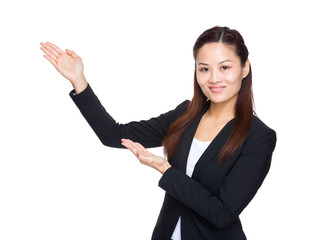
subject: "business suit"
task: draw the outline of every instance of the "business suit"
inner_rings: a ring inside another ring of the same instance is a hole
[[[184,131],[175,153],[170,160],[171,167],[162,175],[158,185],[167,192],[165,197],[159,217],[152,236],[154,240],[161,240],[170,239],[180,215],[181,217],[181,232],[182,240],[190,239],[195,240],[203,239],[216,240],[241,240],[246,239],[238,216],[251,200],[262,183],[269,170],[272,155],[276,142],[276,134],[260,120],[254,116],[251,128],[242,147],[236,151],[227,163],[217,164],[216,159],[217,155],[231,133],[234,120],[229,121],[222,129],[202,155],[194,168],[192,178],[186,175],[186,165],[191,143],[198,125],[203,115],[208,110],[207,105],[200,114]],[[122,148],[120,138],[126,138],[140,143],[146,147],[155,147],[160,146],[169,126],[186,111],[189,101],[184,101],[173,110],[159,116],[146,121],[132,122],[125,124],[118,124],[107,112],[93,92],[89,85],[82,93],[75,95],[73,90],[70,95],[83,115],[104,145],[113,147]]]

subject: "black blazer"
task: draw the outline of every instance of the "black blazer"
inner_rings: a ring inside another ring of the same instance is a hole
[[[191,144],[201,117],[207,110],[207,106],[194,122],[186,128],[181,138],[176,151],[170,161],[171,167],[163,174],[158,185],[166,191],[164,202],[152,236],[152,240],[161,240],[170,239],[180,215],[181,217],[181,232],[182,240],[197,240],[201,239],[214,240],[246,240],[239,217],[240,214],[257,192],[269,170],[273,151],[276,143],[276,133],[255,116],[251,128],[242,147],[229,159],[228,163],[216,164],[216,156],[228,138],[233,128],[233,120],[228,122],[215,138],[197,162],[191,178],[186,175],[186,163]],[[156,147],[160,146],[169,126],[186,111],[189,101],[185,101],[171,111],[146,121],[132,122],[125,124],[119,124],[109,115],[96,96],[89,85],[81,94],[75,94],[74,90],[69,93],[75,103],[96,134],[104,145],[112,147],[123,148],[121,144],[121,138],[126,138],[140,143],[146,147]]]

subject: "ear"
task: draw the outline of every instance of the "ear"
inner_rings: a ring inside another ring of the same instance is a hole
[[[250,63],[249,59],[247,59],[243,67],[243,78],[245,78],[248,74],[250,70]]]

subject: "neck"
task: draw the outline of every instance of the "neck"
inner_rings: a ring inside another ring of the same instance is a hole
[[[211,102],[208,110],[206,113],[208,116],[218,121],[227,121],[233,119],[235,116],[235,106],[237,98],[227,102],[221,103],[215,103]]]

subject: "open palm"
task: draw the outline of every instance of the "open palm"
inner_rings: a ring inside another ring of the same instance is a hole
[[[169,167],[171,167],[167,160],[165,158],[157,156],[151,153],[144,148],[140,143],[134,142],[129,139],[121,139],[122,141],[122,145],[126,147],[128,149],[138,158],[141,163],[157,170],[163,174]]]
[[[59,72],[66,78],[72,82],[73,81],[81,75],[83,74],[84,66],[81,57],[80,57],[74,52],[70,50],[66,49],[65,52],[55,45],[49,42],[45,42],[47,43],[41,43],[41,49],[46,55],[43,56],[57,69],[58,73]]]

